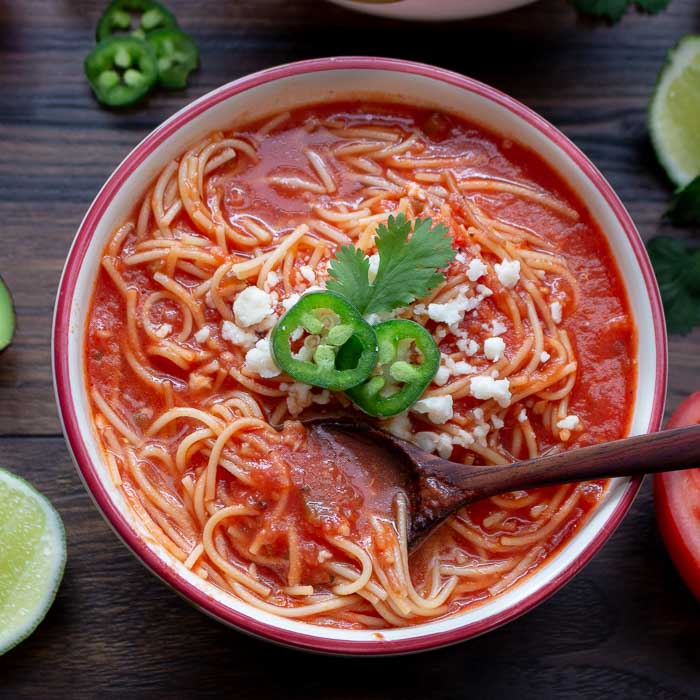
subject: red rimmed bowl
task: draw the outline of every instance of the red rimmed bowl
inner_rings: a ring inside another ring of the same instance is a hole
[[[539,153],[577,192],[605,234],[622,275],[639,335],[636,391],[631,426],[632,435],[659,429],[666,388],[666,340],[663,313],[656,284],[642,241],[623,205],[597,169],[562,133],[523,105],[484,84],[436,67],[389,59],[350,57],[311,60],[270,69],[222,86],[189,105],[158,127],[126,157],[102,188],[84,218],[67,259],[56,302],[53,337],[53,360],[56,396],[66,438],[81,477],[103,515],[126,544],[150,570],[201,610],[230,626],[270,640],[319,652],[367,655],[412,652],[454,643],[491,630],[533,608],[572,578],[601,547],[624,516],[638,490],[640,480],[615,479],[597,510],[560,551],[524,580],[496,598],[456,616],[409,628],[383,630],[380,639],[374,631],[338,630],[273,616],[230,596],[199,578],[147,537],[118,490],[112,485],[92,422],[84,371],[84,323],[105,242],[158,172],[192,143],[214,130],[305,104],[362,97],[427,106],[463,115]]]

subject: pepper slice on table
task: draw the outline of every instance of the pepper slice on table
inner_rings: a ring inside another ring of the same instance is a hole
[[[370,374],[377,359],[377,337],[373,329],[362,317],[359,311],[342,296],[329,292],[312,292],[304,295],[280,320],[271,333],[271,344],[273,357],[278,367],[289,376],[300,382],[337,391],[342,391],[362,383]],[[347,359],[341,369],[337,365],[337,356],[350,340],[353,345],[352,357]]]
[[[396,415],[407,409],[419,399],[437,372],[440,361],[440,352],[431,334],[424,328],[413,321],[399,319],[383,322],[374,327],[379,347],[377,364],[371,376],[361,384],[346,390],[347,396],[364,412],[375,417],[385,418]],[[354,362],[358,348],[354,342],[344,345],[338,356],[338,366],[343,367]]]
[[[130,37],[113,37],[102,42],[95,47],[86,58],[84,67],[87,78],[95,95],[99,101],[108,106],[126,106],[137,102],[147,94],[155,83],[157,78],[156,58],[150,46],[141,40]]]
[[[139,38],[143,38],[150,32],[168,27],[178,27],[175,17],[170,11],[154,0],[114,0],[103,13],[98,23],[96,31],[96,38],[99,42],[113,35],[131,34]]]
[[[149,33],[146,37],[146,41],[154,50],[157,59],[158,81],[161,85],[167,88],[182,88],[186,86],[188,75],[197,67],[199,56],[197,46],[189,36],[176,28],[163,28]]]

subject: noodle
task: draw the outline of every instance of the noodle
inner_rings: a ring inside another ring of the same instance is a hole
[[[328,106],[283,113],[238,131],[212,134],[166,166],[107,244],[88,322],[86,365],[95,425],[113,484],[121,489],[146,534],[187,568],[232,596],[267,612],[316,624],[368,629],[421,624],[502,593],[546,560],[586,518],[603,493],[604,483],[542,489],[495,496],[455,513],[414,552],[408,550],[410,516],[404,493],[381,502],[365,483],[324,461],[324,472],[298,420],[310,411],[348,409],[348,398],[293,381],[259,359],[276,320],[306,289],[324,286],[330,261],[340,245],[354,244],[368,255],[374,254],[376,227],[398,212],[446,224],[458,251],[443,283],[412,305],[381,316],[411,319],[429,329],[441,349],[442,365],[425,396],[450,407],[449,417],[439,422],[413,410],[383,422],[382,428],[463,465],[507,463],[566,448],[569,443],[622,436],[628,415],[621,407],[599,415],[606,432],[588,436],[594,410],[582,400],[582,385],[597,369],[580,349],[586,342],[574,320],[590,315],[588,276],[569,250],[572,226],[596,240],[586,250],[608,285],[605,300],[622,331],[606,345],[630,356],[634,334],[623,295],[593,223],[564,185],[550,186],[554,176],[530,153],[502,149],[498,138],[449,117],[396,107],[376,106],[381,118],[368,121],[366,111]],[[259,317],[243,322],[237,299],[251,286],[263,300]],[[530,168],[489,166],[483,138],[504,162],[529,159]],[[508,389],[480,395],[475,382]],[[264,146],[269,138],[281,143],[274,158]],[[632,370],[620,379],[620,393],[629,390]]]

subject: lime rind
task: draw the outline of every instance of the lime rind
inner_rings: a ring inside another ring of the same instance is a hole
[[[659,74],[649,110],[649,127],[652,143],[658,159],[673,183],[679,187],[685,186],[700,173],[700,36],[689,35],[682,38],[669,53],[666,61]]]
[[[0,276],[0,353],[10,346],[14,335],[15,325],[16,325],[14,307],[12,297],[9,289]]]
[[[43,620],[54,600],[62,579],[66,560],[66,544],[64,527],[59,515],[47,498],[18,476],[0,469],[0,657],[29,636]]]

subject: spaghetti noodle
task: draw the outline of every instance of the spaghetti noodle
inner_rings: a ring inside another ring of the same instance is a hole
[[[503,592],[533,570],[573,534],[602,497],[604,482],[502,494],[461,510],[411,554],[407,547],[407,504],[401,493],[388,494],[312,444],[299,420],[312,411],[351,409],[347,398],[291,381],[271,362],[268,335],[279,316],[307,290],[324,286],[329,261],[340,244],[352,243],[372,258],[375,229],[391,214],[430,217],[447,225],[458,253],[442,285],[425,298],[389,315],[416,320],[431,332],[441,350],[441,366],[431,386],[412,410],[383,423],[383,428],[462,464],[497,464],[625,435],[634,380],[634,331],[620,279],[599,229],[566,185],[530,151],[455,117],[397,106],[364,103],[312,106],[227,132],[213,133],[168,164],[105,248],[89,318],[86,365],[95,422],[111,476],[151,538],[192,571],[237,598],[266,611],[319,624],[370,629],[416,624],[455,612]]]

